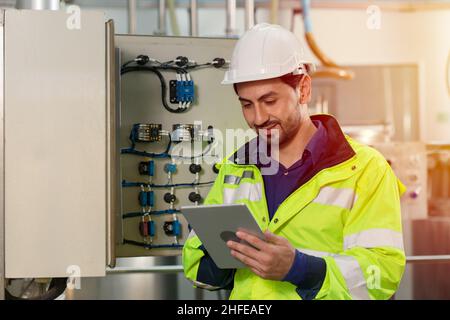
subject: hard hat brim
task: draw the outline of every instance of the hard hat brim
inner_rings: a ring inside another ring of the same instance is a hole
[[[293,73],[297,70],[303,71],[303,68],[299,68],[291,71],[285,72],[281,72],[263,73],[255,75],[256,74],[249,75],[245,75],[234,77],[231,75],[231,71],[226,71],[223,81],[220,83],[223,85],[235,84],[238,83],[254,81],[264,80],[281,77],[287,74]],[[303,65],[308,65],[310,69],[314,70],[314,64],[309,61],[304,61],[300,63]],[[294,74],[308,74],[304,71]]]

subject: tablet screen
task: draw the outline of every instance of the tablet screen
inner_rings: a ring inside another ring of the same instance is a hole
[[[238,260],[232,256],[226,242],[230,240],[238,242],[243,242],[236,235],[237,230],[242,230],[252,234],[264,240],[264,236],[261,230],[250,211],[245,204],[233,204],[231,205],[215,205],[187,206],[181,207],[181,211],[211,257],[219,268],[224,269],[244,268],[246,266]]]

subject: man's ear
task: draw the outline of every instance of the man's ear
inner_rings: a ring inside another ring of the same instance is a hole
[[[300,101],[299,99],[300,104],[306,104],[310,102],[311,98],[311,77],[308,75],[304,75],[301,79],[299,83],[300,97]]]

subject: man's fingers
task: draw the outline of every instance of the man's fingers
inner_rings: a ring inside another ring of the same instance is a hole
[[[264,250],[263,251],[267,249],[267,243],[257,237],[246,232],[240,231],[239,231],[235,233],[240,239],[244,240],[250,244],[254,247],[260,250]]]
[[[250,257],[243,254],[235,250],[231,250],[231,255],[246,265],[250,268],[259,270],[261,267],[259,263],[255,260]]]
[[[229,241],[228,240],[227,245],[229,248],[239,252],[256,260],[260,260],[261,256],[261,255],[260,251],[256,250],[256,249],[244,244],[239,243],[234,241]]]
[[[266,238],[267,242],[269,242],[273,244],[283,245],[286,244],[286,239],[282,237],[278,236],[274,234],[269,231],[265,231],[264,234]]]
[[[258,269],[254,268],[250,268],[252,272],[256,274],[257,275],[262,278],[266,278],[266,274],[261,271]]]

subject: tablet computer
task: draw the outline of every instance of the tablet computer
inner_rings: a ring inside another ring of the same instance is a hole
[[[238,242],[243,242],[234,234],[239,230],[243,230],[253,234],[261,239],[265,239],[261,230],[250,211],[245,204],[231,204],[229,205],[209,205],[187,206],[182,206],[181,211],[213,260],[219,268],[224,269],[245,268],[245,265],[231,255],[230,250],[226,244],[229,239]]]

